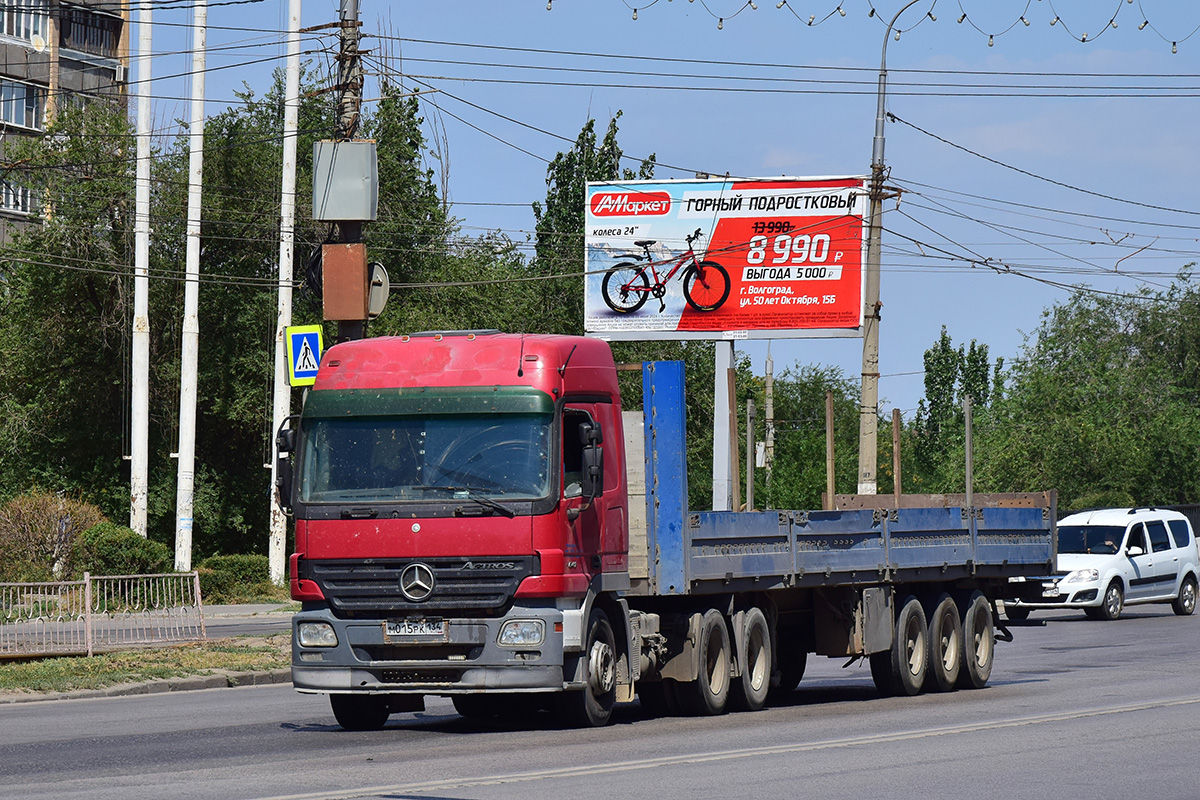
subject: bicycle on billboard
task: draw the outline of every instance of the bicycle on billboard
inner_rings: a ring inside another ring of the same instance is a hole
[[[697,259],[692,244],[703,235],[700,228],[686,238],[688,248],[681,256],[655,261],[649,249],[657,240],[638,240],[633,243],[644,250],[643,254],[631,253],[614,257],[633,259],[644,263],[623,262],[611,268],[605,273],[602,284],[602,294],[607,305],[615,312],[624,314],[637,312],[652,295],[660,301],[659,314],[667,308],[664,299],[669,281],[680,273],[686,303],[699,312],[717,311],[728,298],[731,285],[728,273],[724,267],[714,261]],[[669,271],[662,275],[656,267],[671,264]]]

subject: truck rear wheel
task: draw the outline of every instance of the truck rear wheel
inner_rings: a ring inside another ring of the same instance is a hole
[[[743,615],[743,647],[739,655],[740,677],[732,685],[731,701],[734,707],[741,710],[757,711],[764,705],[769,691],[773,667],[770,629],[765,616],[759,608],[753,607]]]
[[[929,647],[930,653],[929,666],[925,688],[935,691],[952,691],[956,688],[962,662],[962,629],[957,604],[948,594],[941,594],[929,618]]]
[[[962,634],[961,639],[963,650],[962,663],[957,683],[960,688],[983,688],[990,678],[994,657],[994,623],[991,605],[986,596],[980,591],[975,591],[964,601],[962,613]]]
[[[584,689],[564,692],[557,696],[557,708],[560,717],[566,724],[576,727],[601,727],[609,723],[616,699],[616,675],[617,651],[614,634],[605,611],[594,607],[589,617],[587,643],[583,658],[585,685]]]
[[[370,731],[383,729],[390,715],[390,707],[387,695],[330,694],[330,702],[333,713],[339,725],[347,731]]]
[[[732,653],[728,629],[723,615],[715,609],[709,609],[701,620],[697,649],[699,660],[697,677],[694,681],[678,684],[676,689],[681,705],[686,712],[695,716],[715,716],[725,712],[730,690]]]
[[[925,615],[920,603],[915,597],[909,596],[902,605],[896,619],[893,644],[890,650],[872,654],[870,658],[872,676],[877,687],[884,696],[900,695],[913,696],[920,692],[924,684],[929,661],[928,627]]]

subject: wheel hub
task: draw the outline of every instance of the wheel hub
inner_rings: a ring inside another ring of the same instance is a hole
[[[595,641],[589,653],[588,676],[589,686],[594,694],[599,695],[612,691],[615,685],[615,658],[611,647],[603,641]]]

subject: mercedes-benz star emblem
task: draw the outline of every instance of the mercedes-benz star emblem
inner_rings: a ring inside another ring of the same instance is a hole
[[[432,595],[435,583],[434,573],[430,567],[423,563],[414,563],[405,567],[400,576],[399,583],[400,590],[407,599],[414,602],[421,602],[426,600]]]

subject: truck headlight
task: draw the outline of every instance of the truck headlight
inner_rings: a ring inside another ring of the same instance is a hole
[[[1097,569],[1081,569],[1069,573],[1063,581],[1067,583],[1092,582],[1099,580],[1099,574]]]
[[[502,646],[538,646],[543,642],[545,630],[543,620],[514,620],[505,623],[500,632],[497,643]]]
[[[297,627],[297,635],[299,643],[302,647],[336,647],[338,643],[338,638],[332,626],[324,622],[300,622]]]

